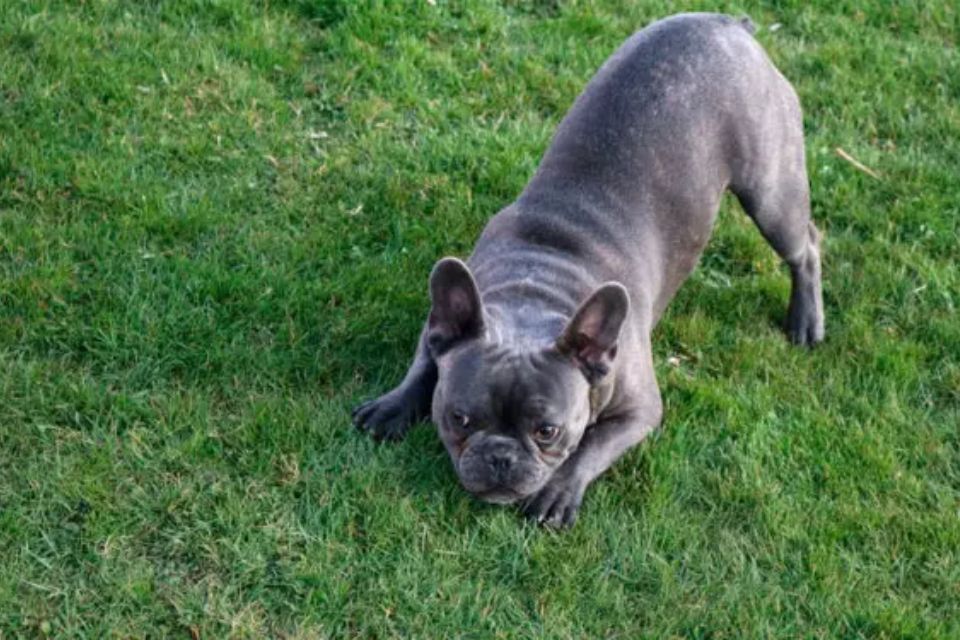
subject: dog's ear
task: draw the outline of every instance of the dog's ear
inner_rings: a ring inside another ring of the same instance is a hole
[[[431,354],[438,357],[459,341],[481,336],[483,329],[483,310],[477,286],[467,264],[456,258],[448,257],[442,259],[434,266],[430,278],[431,309],[428,320],[427,339]]]
[[[617,344],[622,326],[629,311],[629,294],[622,284],[615,282],[609,282],[600,286],[580,306],[556,342],[557,349],[562,353],[574,359],[592,385],[608,372],[617,352]]]

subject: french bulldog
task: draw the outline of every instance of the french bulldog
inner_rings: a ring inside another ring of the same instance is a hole
[[[574,524],[586,487],[661,423],[662,403],[653,367],[651,333],[670,300],[696,265],[710,235],[724,191],[729,189],[791,272],[792,284],[785,331],[794,344],[812,346],[824,339],[819,234],[811,220],[800,103],[795,92],[755,39],[751,21],[717,14],[679,14],[654,23],[632,36],[605,62],[561,122],[537,170],[517,200],[491,218],[466,263],[448,256],[435,265],[429,279],[431,306],[411,367],[397,388],[354,409],[353,423],[377,439],[401,439],[412,424],[431,416],[464,488],[482,500],[497,503],[519,503],[528,517],[559,528]]]

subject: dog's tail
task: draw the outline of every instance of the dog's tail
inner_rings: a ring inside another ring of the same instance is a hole
[[[737,20],[741,27],[745,29],[748,33],[752,34],[756,34],[756,26],[754,22],[746,15],[741,15]]]

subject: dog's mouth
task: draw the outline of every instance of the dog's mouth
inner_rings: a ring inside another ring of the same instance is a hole
[[[469,451],[454,459],[455,470],[462,487],[476,498],[487,503],[502,505],[513,504],[528,497],[540,489],[549,475],[542,466],[533,464],[528,460],[517,461],[507,473],[498,473],[490,468],[475,451]]]
[[[507,487],[498,487],[487,491],[475,492],[474,495],[483,501],[493,504],[502,505],[512,504],[525,497],[519,493]]]
[[[537,489],[529,482],[521,482],[517,484],[498,481],[491,482],[489,478],[475,478],[467,474],[458,473],[461,486],[474,497],[484,502],[500,505],[507,505],[515,503],[529,496],[532,489]]]

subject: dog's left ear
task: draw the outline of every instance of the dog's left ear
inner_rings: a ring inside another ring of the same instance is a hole
[[[617,345],[622,326],[629,311],[629,295],[625,287],[617,282],[609,282],[600,286],[580,306],[556,342],[556,348],[563,354],[573,358],[591,384],[595,383],[608,372],[617,352]]]
[[[482,304],[477,286],[467,265],[459,259],[448,257],[439,261],[435,266],[430,277],[431,310],[428,318],[427,339],[431,353],[436,357],[461,341],[482,336],[484,327]]]

